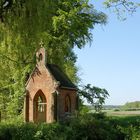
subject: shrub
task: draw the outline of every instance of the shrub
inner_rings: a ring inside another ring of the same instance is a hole
[[[103,114],[98,113],[98,114],[87,113],[76,118],[70,118],[72,119],[61,123],[55,123],[49,124],[43,123],[39,124],[29,123],[16,123],[18,122],[8,123],[6,122],[0,123],[0,140],[52,140],[133,140],[140,139],[140,133],[139,135],[140,127],[140,118],[136,117],[127,117],[123,118],[115,117],[107,117]]]
[[[120,111],[120,109],[114,109],[115,112]]]

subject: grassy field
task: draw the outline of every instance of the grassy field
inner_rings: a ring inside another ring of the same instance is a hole
[[[124,110],[115,111],[114,109],[111,109],[107,110],[102,110],[102,112],[103,112],[108,116],[113,116],[124,117],[128,117],[126,116],[130,117],[128,116],[132,117],[130,116],[136,116],[140,117],[140,111],[122,111]],[[91,113],[94,113],[96,111],[94,110],[90,110]]]
[[[108,116],[118,116],[122,117],[125,116],[123,117],[128,116],[140,116],[140,111],[119,111],[107,110],[103,110],[103,113],[104,111],[107,115]]]

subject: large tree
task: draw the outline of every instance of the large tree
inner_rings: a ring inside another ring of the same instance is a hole
[[[32,69],[35,65],[35,54],[36,50],[40,47],[39,43],[43,42],[48,54],[48,63],[53,63],[57,64],[68,74],[72,81],[77,82],[77,68],[75,65],[76,60],[76,56],[73,51],[74,47],[82,48],[86,43],[92,39],[91,34],[89,30],[94,28],[95,24],[104,24],[106,21],[106,15],[101,12],[97,12],[92,5],[89,4],[87,0],[54,0],[56,1],[48,0],[41,1],[35,0],[2,0],[0,2],[1,6],[0,11],[0,70],[1,68],[0,74],[1,78],[0,79],[0,110],[3,110],[3,112],[7,112],[10,116],[19,114],[23,106],[23,99],[25,91],[25,85],[27,73],[30,73]]]
[[[0,110],[3,110],[4,113],[9,112],[9,114],[18,114],[22,108],[23,97],[25,90],[25,85],[27,73],[30,73],[32,69],[35,65],[35,54],[36,50],[40,47],[39,43],[43,41],[44,46],[47,50],[48,54],[48,62],[58,64],[68,74],[72,81],[77,82],[78,78],[76,74],[78,69],[75,65],[76,60],[76,56],[73,51],[74,47],[82,48],[88,41],[92,40],[92,36],[89,30],[94,28],[95,24],[102,24],[106,23],[106,15],[101,12],[96,11],[93,5],[89,4],[88,0],[45,0],[41,1],[35,0],[0,0]],[[118,0],[104,0],[105,4],[107,8],[113,8],[120,13],[120,7],[122,7],[129,12],[134,12],[139,4],[132,2],[134,1]]]

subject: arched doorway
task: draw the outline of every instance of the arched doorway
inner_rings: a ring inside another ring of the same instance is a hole
[[[46,105],[47,101],[46,103],[46,98],[44,94],[40,89],[36,94],[34,98],[33,106],[34,110],[34,114],[33,119],[34,117],[34,122],[46,122],[46,117],[47,103]]]

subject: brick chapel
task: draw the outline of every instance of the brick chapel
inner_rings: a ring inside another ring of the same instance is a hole
[[[37,51],[36,56],[36,66],[30,76],[26,84],[26,94],[24,102],[24,116],[25,122],[34,122],[36,123],[41,122],[45,122],[50,123],[56,121],[63,120],[69,116],[70,116],[75,113],[77,106],[77,90],[76,86],[75,86],[64,72],[56,65],[47,63],[47,57],[46,53],[45,48],[42,47]]]

